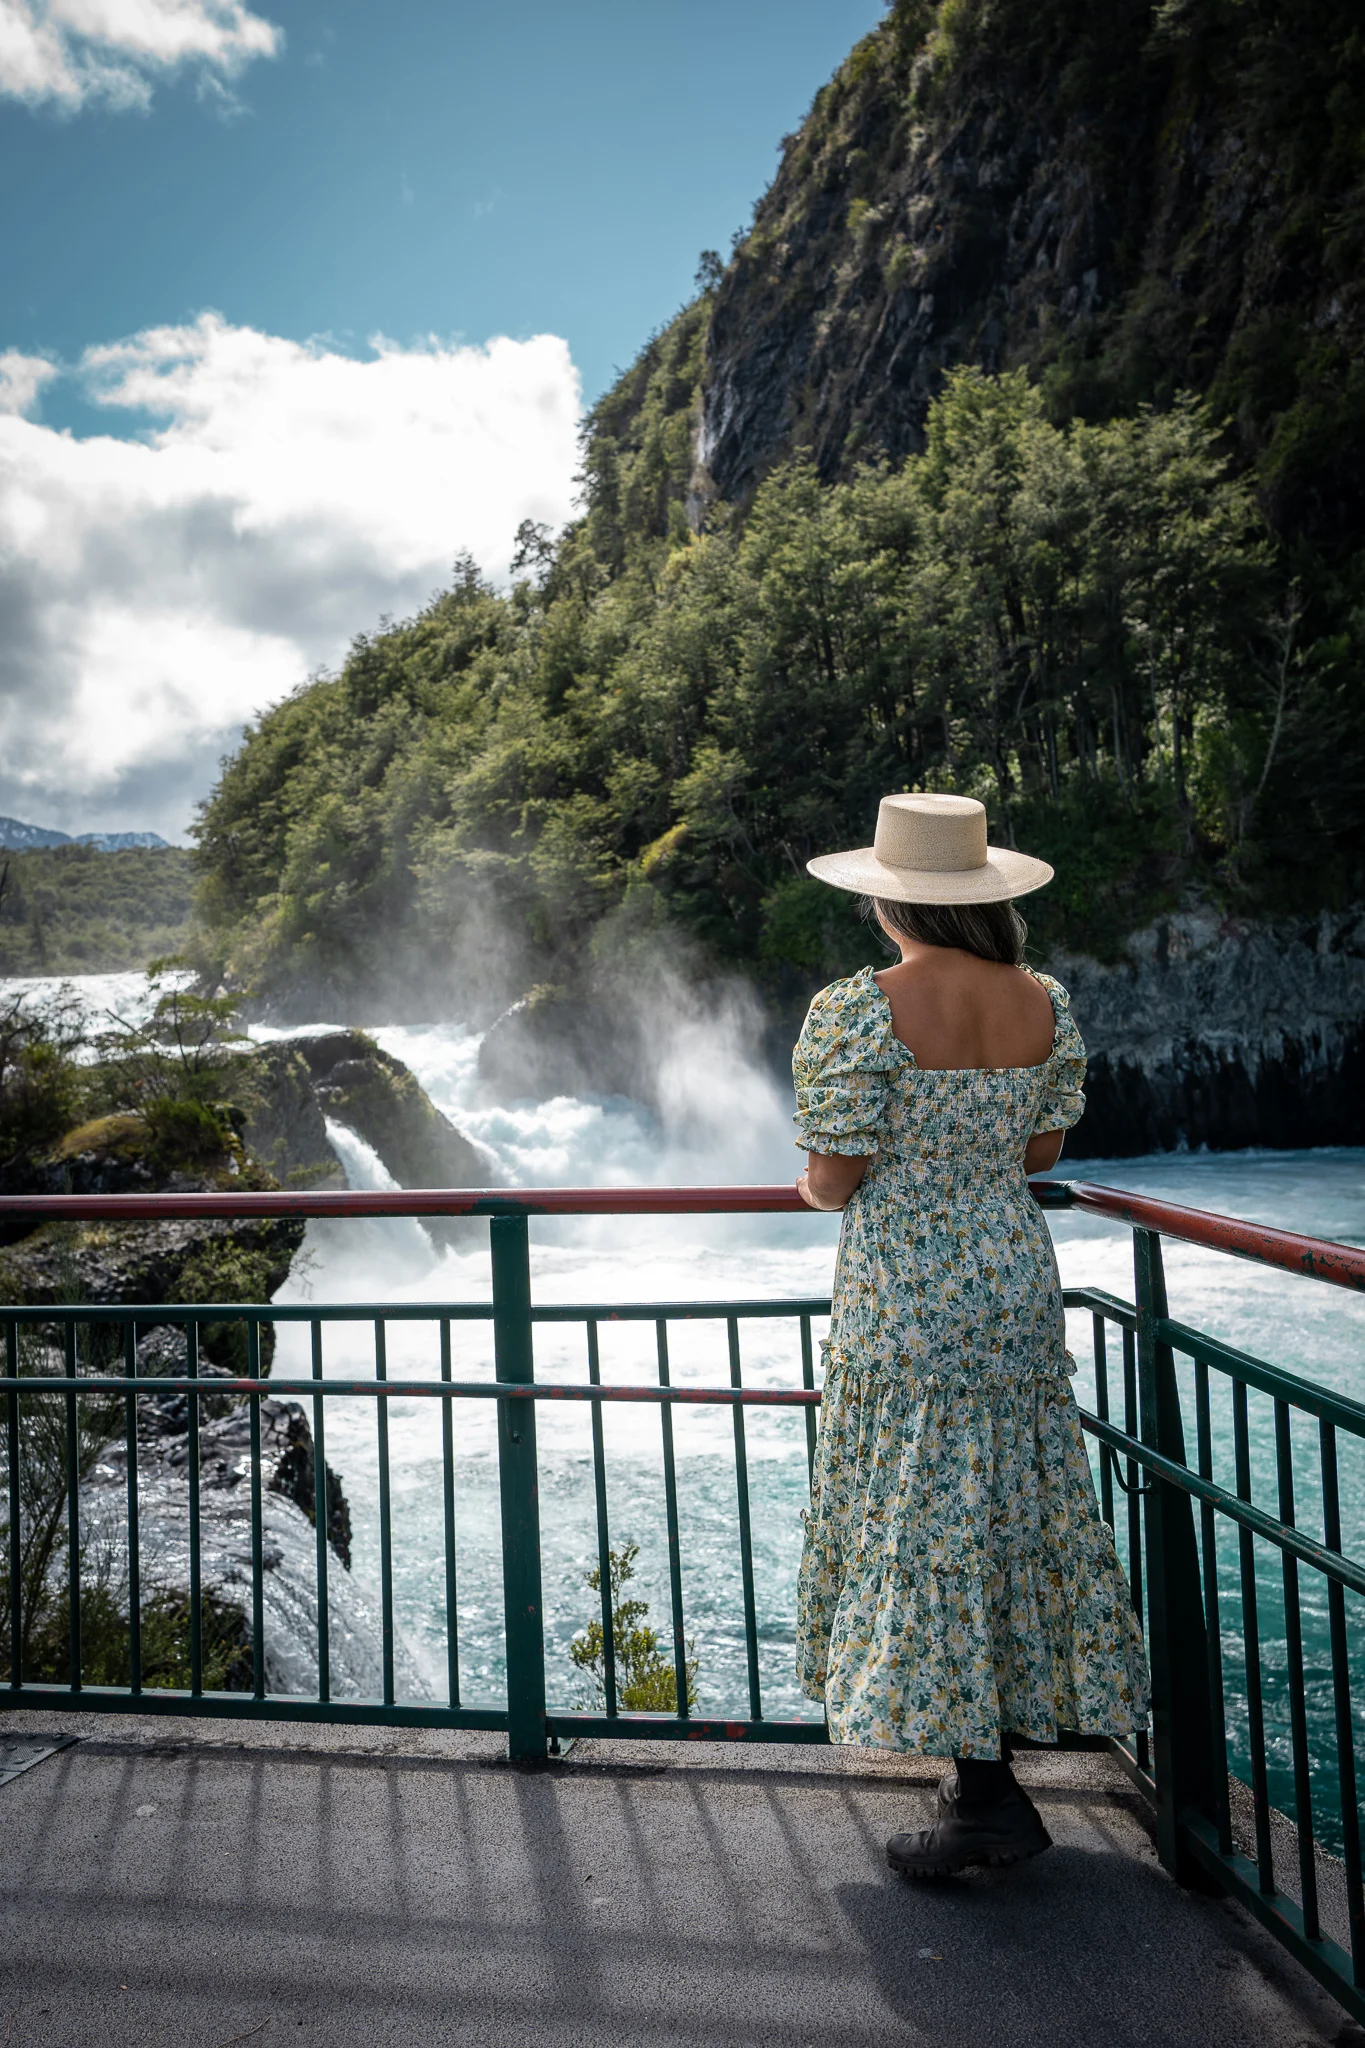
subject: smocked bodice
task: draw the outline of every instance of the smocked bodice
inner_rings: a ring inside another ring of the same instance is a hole
[[[812,1003],[793,1057],[799,1143],[811,1151],[849,1156],[878,1155],[875,1171],[904,1173],[910,1185],[928,1186],[936,1176],[972,1179],[1022,1166],[1023,1148],[1034,1133],[1070,1128],[1082,1115],[1086,1055],[1063,988],[1048,975],[1033,976],[1047,989],[1054,1011],[1054,1043],[1048,1059],[1037,1067],[931,1070],[918,1068],[912,1053],[893,1036],[890,1002],[868,968],[823,990]]]

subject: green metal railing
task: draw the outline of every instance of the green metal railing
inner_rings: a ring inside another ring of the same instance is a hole
[[[530,1214],[796,1212],[801,1204],[789,1189],[5,1199],[5,1209],[74,1216],[191,1213],[483,1214],[490,1217],[492,1300],[485,1304],[27,1306],[3,1308],[11,1611],[9,1705],[505,1730],[512,1759],[537,1763],[573,1736],[824,1743],[823,1722],[764,1716],[745,1427],[750,1407],[804,1408],[809,1458],[816,1433],[813,1321],[829,1313],[828,1299],[543,1306],[532,1301],[527,1224]],[[1146,1633],[1154,1687],[1151,1730],[1107,1743],[1153,1803],[1161,1862],[1186,1882],[1201,1872],[1236,1894],[1355,2015],[1365,2020],[1365,1932],[1352,1692],[1365,1564],[1342,1549],[1338,1439],[1365,1442],[1365,1407],[1171,1320],[1162,1265],[1162,1234],[1354,1288],[1365,1288],[1365,1253],[1072,1182],[1034,1185],[1043,1206],[1078,1206],[1133,1228],[1134,1303],[1091,1289],[1067,1290],[1066,1305],[1093,1318],[1096,1399],[1081,1421],[1098,1446],[1101,1511],[1124,1540],[1135,1606]],[[680,1404],[731,1409],[746,1680],[744,1710],[718,1718],[691,1712],[673,1413]],[[676,1713],[624,1712],[614,1670],[604,1406],[647,1402],[659,1411]],[[603,1712],[547,1708],[536,1418],[542,1402],[589,1402],[603,1637]],[[388,1404],[399,1396],[441,1403],[447,1701],[397,1698]],[[290,1396],[311,1403],[316,1497],[317,1690],[307,1697],[266,1693],[261,1401]],[[326,1403],[357,1396],[374,1400],[378,1459],[382,1696],[334,1699],[329,1674]],[[177,1393],[188,1402],[190,1685],[186,1692],[143,1686],[140,1658],[138,1403]],[[204,1689],[198,1437],[207,1395],[244,1400],[249,1414],[252,1687],[248,1694]],[[81,1489],[75,1478],[80,1401],[121,1397],[126,1445],[130,1684],[93,1687],[82,1682]],[[455,1405],[496,1402],[507,1705],[462,1705],[456,1576]],[[66,1413],[68,1681],[36,1683],[20,1669],[22,1402],[60,1397]],[[1286,1808],[1295,1832],[1296,1888],[1276,1881],[1257,1545],[1278,1553],[1292,1777]],[[1336,1786],[1345,1941],[1321,1926],[1313,1781],[1324,1767]],[[1325,1586],[1332,1709],[1329,1732],[1307,1711],[1300,1573]],[[729,1385],[672,1384],[669,1328],[704,1319],[725,1325]],[[793,1324],[799,1385],[745,1386],[742,1327],[757,1317]],[[603,1323],[654,1325],[654,1383],[604,1385],[598,1343]],[[581,1326],[588,1379],[547,1385],[533,1378],[536,1327]],[[386,1360],[389,1325],[429,1322],[439,1342],[439,1379],[391,1377]],[[293,1321],[310,1326],[311,1375],[303,1380],[261,1376],[261,1328]],[[1235,1530],[1244,1712],[1230,1701],[1218,1537]],[[326,1329],[337,1322],[373,1324],[373,1378],[324,1378]],[[199,1376],[200,1331],[211,1322],[244,1328],[248,1371],[241,1379]],[[1296,1500],[1296,1416],[1315,1426],[1321,1535],[1307,1528]],[[185,1373],[139,1375],[137,1333],[160,1325],[185,1331]],[[1254,1499],[1252,1399],[1269,1400],[1275,1474],[1274,1509]],[[469,1323],[492,1324],[494,1380],[454,1377],[455,1333]],[[1249,1760],[1252,1840],[1239,1843],[1228,1756],[1234,1738]],[[20,1332],[59,1334],[62,1372],[21,1371]],[[1232,1484],[1219,1478],[1214,1390],[1231,1400]],[[123,1371],[80,1345],[101,1328],[121,1333]],[[1111,1395],[1109,1333],[1120,1339],[1121,1398]],[[1186,1455],[1186,1423],[1192,1407],[1195,1460]]]

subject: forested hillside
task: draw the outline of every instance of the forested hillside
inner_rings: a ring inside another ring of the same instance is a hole
[[[1359,346],[1365,42],[1353,11],[1248,0],[1085,10],[1066,0],[946,0],[939,7],[898,5],[822,93],[728,264],[704,258],[697,299],[654,339],[586,423],[582,518],[559,539],[525,529],[514,590],[490,591],[466,564],[424,615],[357,643],[339,676],[310,683],[252,729],[204,812],[198,857],[209,969],[288,1005],[353,1004],[446,978],[453,957],[497,999],[665,934],[790,986],[869,957],[851,906],[803,877],[810,852],[867,838],[878,794],[900,785],[963,789],[983,797],[996,833],[1055,860],[1060,884],[1028,905],[1038,943],[1109,953],[1155,910],[1195,896],[1242,914],[1341,903],[1361,894],[1365,758],[1358,713],[1365,599],[1359,472],[1365,393]]]
[[[177,951],[189,938],[192,922],[190,854],[176,847],[105,849],[73,843],[18,852],[0,851],[0,975],[75,974],[144,968],[150,959]]]

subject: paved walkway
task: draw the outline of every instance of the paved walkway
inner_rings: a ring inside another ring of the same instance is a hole
[[[1141,1804],[1112,1765],[1094,1758],[1033,1757],[1022,1763],[1057,1847],[1020,1871],[913,1888],[885,1869],[883,1838],[928,1810],[934,1773],[921,1765],[862,1753],[584,1743],[565,1761],[531,1774],[499,1764],[496,1738],[82,1717],[59,1723],[83,1739],[0,1786],[0,2048],[218,2048],[218,2044],[496,2048],[1002,2048],[1298,2048],[1365,2037],[1231,1904],[1181,1893],[1159,1869],[1141,1821]],[[0,1715],[0,1735],[46,1731],[44,1716]]]

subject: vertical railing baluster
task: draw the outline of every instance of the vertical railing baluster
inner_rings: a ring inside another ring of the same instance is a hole
[[[1214,1776],[1213,1791],[1220,1852],[1226,1855],[1233,1853],[1229,1794],[1215,1511],[1210,1502],[1200,1503],[1200,1527],[1204,1582]],[[1195,1379],[1198,1470],[1203,1479],[1213,1480],[1208,1366],[1202,1359],[1195,1359]]]
[[[330,1701],[329,1510],[327,1480],[324,1395],[319,1391],[312,1396],[314,1472],[315,1545],[317,1590],[317,1643],[318,1699],[324,1703]],[[315,1318],[310,1323],[311,1378],[320,1387],[323,1378],[323,1350],[321,1321]]]
[[[455,1710],[460,1703],[455,1497],[454,1484],[453,1398],[447,1395],[442,1398],[442,1448],[445,1575],[445,1611],[447,1646],[448,1705]],[[449,1386],[452,1378],[451,1328],[449,1318],[441,1318],[439,1325],[441,1381]]]
[[[1129,1456],[1126,1461],[1126,1507],[1130,1590],[1139,1628],[1146,1634],[1146,1617],[1143,1561],[1141,1471],[1136,1460]],[[1122,1332],[1125,1432],[1131,1439],[1138,1435],[1138,1406],[1136,1360],[1136,1334],[1125,1326]],[[1136,1754],[1139,1768],[1150,1769],[1150,1736],[1145,1727],[1137,1731]]]
[[[802,1385],[808,1391],[814,1391],[813,1347],[810,1315],[804,1314],[800,1317],[801,1354],[802,1364]],[[808,1466],[808,1483],[813,1486],[813,1476],[817,1437],[817,1425],[815,1405],[810,1403],[805,1409],[805,1420]]]
[[[1353,1979],[1357,1987],[1365,1987],[1365,1886],[1362,1882],[1361,1826],[1358,1800],[1344,1588],[1338,1581],[1328,1578],[1327,1589],[1343,1853]],[[1335,1426],[1324,1418],[1319,1424],[1325,1548],[1341,1553],[1341,1523]]]
[[[1267,1897],[1275,1891],[1262,1692],[1254,1538],[1251,1531],[1239,1524],[1238,1535],[1243,1640],[1247,1683],[1248,1728],[1259,1889]],[[1243,1381],[1234,1379],[1232,1390],[1236,1490],[1239,1498],[1250,1503],[1252,1496],[1250,1468],[1247,1388]]]
[[[65,1394],[68,1549],[69,1651],[69,1687],[78,1693],[82,1681],[79,1482],[79,1427],[78,1398],[74,1388]],[[73,1379],[77,1376],[77,1339],[75,1318],[68,1317],[64,1323],[66,1376]]]
[[[1101,1313],[1093,1312],[1093,1344],[1095,1375],[1096,1412],[1100,1419],[1107,1422],[1109,1417],[1107,1330],[1105,1319]],[[1102,1445],[1100,1453],[1100,1488],[1102,1518],[1112,1528],[1114,1524],[1113,1486],[1110,1459]]]
[[[129,1591],[129,1653],[130,1689],[136,1695],[142,1688],[140,1568],[139,1466],[137,1429],[138,1417],[136,1392],[130,1388],[125,1397],[128,1585]],[[137,1379],[137,1350],[136,1323],[131,1318],[124,1327],[124,1354],[125,1376],[131,1380]]]
[[[735,1402],[733,1409],[735,1457],[748,1682],[751,1715],[754,1720],[762,1719],[760,1678],[744,1415],[742,1405]],[[738,1320],[731,1316],[727,1321],[731,1387],[741,1389],[742,1381]]]
[[[605,1470],[603,1405],[599,1400],[590,1403],[591,1411],[601,1624],[603,1636],[603,1675],[606,1713],[610,1718],[618,1714],[611,1574],[611,1560]],[[586,1325],[589,1383],[595,1387],[601,1384],[598,1324],[590,1318]]]
[[[537,1428],[534,1397],[502,1398],[497,1403],[508,1715],[508,1748],[510,1761],[540,1761],[547,1752],[543,1601],[538,1502]],[[490,1243],[496,1379],[501,1382],[528,1386],[535,1380],[527,1215],[515,1214],[490,1218]]]
[[[674,1448],[672,1409],[669,1403],[661,1401],[660,1406],[672,1620],[676,1710],[683,1719],[690,1715],[681,1565],[680,1538]],[[658,1381],[661,1387],[670,1385],[670,1376],[666,1322],[659,1318],[656,1323],[656,1346]]]
[[[262,1490],[261,1394],[253,1391],[248,1397],[250,1440],[250,1496],[252,1563],[252,1637],[253,1695],[257,1702],[265,1698],[263,1513]],[[247,1321],[247,1346],[248,1378],[254,1382],[260,1381],[260,1329],[255,1317]]]
[[[395,1700],[394,1674],[393,1570],[387,1396],[376,1396],[379,1531],[380,1543],[383,1703],[391,1706]],[[374,1338],[376,1380],[387,1380],[386,1331],[383,1320],[376,1320]]]
[[[1314,1824],[1304,1681],[1302,1636],[1297,1559],[1284,1549],[1282,1563],[1290,1723],[1302,1913],[1304,1933],[1308,1940],[1320,1939]],[[1280,1521],[1288,1528],[1296,1525],[1289,1406],[1283,1399],[1274,1400],[1275,1447]]]
[[[1191,1496],[1169,1482],[1158,1479],[1145,1498],[1148,1602],[1157,1847],[1163,1866],[1177,1878],[1194,1877],[1181,1820],[1186,1807],[1211,1815],[1214,1803],[1207,1637]],[[1133,1232],[1137,1334],[1139,1410],[1142,1442],[1177,1464],[1185,1465],[1184,1430],[1172,1347],[1161,1329],[1168,1313],[1160,1237],[1140,1227]]]
[[[1136,1460],[1129,1456],[1126,1460],[1126,1487],[1130,1589],[1139,1624],[1145,1634],[1146,1622],[1141,1532],[1141,1486],[1144,1475]],[[1130,1438],[1138,1435],[1138,1415],[1135,1332],[1126,1328],[1123,1332],[1123,1355],[1125,1432]]]
[[[191,1695],[199,1698],[203,1689],[202,1650],[202,1579],[200,1489],[200,1395],[193,1388],[187,1396],[188,1414],[187,1464],[189,1495],[190,1556],[190,1639]],[[186,1326],[187,1375],[193,1380],[198,1380],[199,1324],[192,1320]]]
[[[19,1395],[17,1388],[11,1388],[6,1395],[9,1524],[10,1686],[17,1691],[22,1685],[23,1607],[21,1496],[21,1449]],[[6,1322],[6,1373],[8,1378],[18,1380],[19,1347],[17,1319]]]

